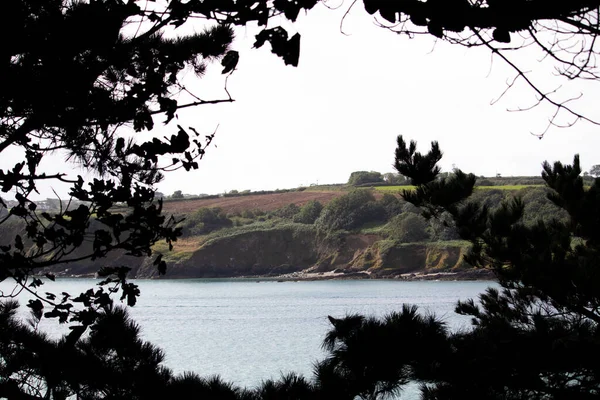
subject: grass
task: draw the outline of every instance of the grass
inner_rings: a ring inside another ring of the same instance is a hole
[[[169,251],[168,245],[165,241],[157,242],[153,247],[153,251],[163,253],[163,260],[174,263],[189,259],[192,255],[200,246],[203,237],[190,237],[188,238],[180,238],[175,242],[173,244],[173,250]]]
[[[403,190],[414,190],[415,186],[408,185],[405,185],[401,186],[379,186],[375,187],[374,186],[375,190],[386,193],[395,193],[400,192]]]
[[[266,231],[289,228],[297,230],[314,230],[314,226],[306,224],[296,223],[281,219],[273,219],[265,221],[252,223],[252,224],[240,226],[221,229],[210,233],[209,235],[205,236],[200,239],[200,245],[206,245],[216,240],[232,237],[245,233]]]
[[[543,187],[546,185],[503,185],[501,186],[476,186],[475,189],[478,190],[520,190],[525,188],[534,187]]]
[[[478,190],[510,190],[508,191],[519,190],[531,187],[542,187],[545,185],[504,185],[500,186],[476,186],[475,189]],[[406,185],[404,186],[382,186],[374,187],[376,191],[387,193],[395,193],[400,192],[403,190],[414,190],[415,186]]]
[[[374,222],[369,222],[363,225],[359,230],[360,233],[365,234],[379,234],[386,233],[385,226],[386,228],[387,222],[372,221]]]

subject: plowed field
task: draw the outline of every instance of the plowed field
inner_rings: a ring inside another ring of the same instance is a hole
[[[304,191],[300,192],[294,192],[271,194],[242,196],[236,197],[227,197],[212,199],[201,199],[178,201],[165,201],[163,208],[165,212],[175,214],[192,212],[198,209],[205,207],[211,208],[218,207],[227,213],[232,213],[258,209],[264,211],[269,211],[277,209],[292,203],[301,206],[311,200],[316,200],[320,202],[324,205],[333,199],[339,197],[346,193],[341,191],[327,191],[321,192]]]

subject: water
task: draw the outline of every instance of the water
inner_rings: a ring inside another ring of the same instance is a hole
[[[141,325],[143,337],[165,350],[167,366],[176,372],[193,371],[203,375],[216,374],[241,386],[252,387],[269,378],[277,378],[281,372],[293,371],[310,376],[314,362],[323,357],[321,342],[330,325],[327,316],[342,317],[349,313],[380,315],[400,309],[403,303],[417,304],[425,312],[431,312],[441,317],[454,329],[469,327],[469,319],[452,312],[457,300],[475,298],[494,282],[410,282],[377,280],[289,282],[243,280],[136,280],[142,293],[137,305],[130,309],[132,316]],[[90,279],[61,279],[43,286],[43,291],[66,291],[74,295],[98,283]],[[43,329],[56,332],[57,327],[54,321],[43,323]],[[0,290],[7,287],[6,282],[0,285]]]

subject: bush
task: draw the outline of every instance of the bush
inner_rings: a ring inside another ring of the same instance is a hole
[[[188,215],[184,221],[180,224],[184,236],[189,236],[207,234],[216,230],[232,226],[233,224],[232,220],[227,217],[219,208],[202,208],[193,213]]]
[[[306,224],[313,224],[317,219],[320,215],[323,208],[323,206],[319,201],[311,200],[305,204],[301,207],[299,213],[294,216],[294,222]]]
[[[371,183],[383,183],[384,181],[382,174],[378,172],[372,171],[356,171],[351,173],[350,178],[349,176],[348,184],[353,186]]]
[[[548,199],[549,188],[543,187],[532,187],[523,189],[517,192],[517,196],[521,197],[525,205],[524,210],[523,221],[526,225],[530,226],[537,223],[538,219],[547,223],[553,220],[560,220],[564,222],[568,221],[568,213]]]
[[[403,206],[402,201],[395,196],[389,193],[385,193],[379,201],[379,203],[383,209],[387,220],[391,219],[393,217],[402,213]]]
[[[380,221],[385,221],[385,212],[381,204],[377,202],[370,191],[366,190],[354,190],[347,194],[331,201],[323,210],[316,223],[320,228],[330,230],[353,230],[358,228],[367,222]]]
[[[388,223],[387,228],[388,234],[391,239],[406,243],[426,241],[430,239],[430,235],[428,231],[428,224],[426,219],[420,215],[409,213],[405,213],[395,217]]]
[[[300,208],[295,204],[291,203],[293,204],[288,204],[288,205],[278,209],[273,212],[274,215],[279,217],[282,218],[293,220],[296,214],[300,213]]]
[[[241,216],[242,218],[251,219],[255,218],[255,214],[256,215],[253,211],[246,209],[242,211]]]

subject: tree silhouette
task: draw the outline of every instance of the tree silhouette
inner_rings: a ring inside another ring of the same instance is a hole
[[[372,15],[377,15],[376,20],[381,27],[411,37],[422,35],[431,35],[440,40],[469,48],[480,47],[488,49],[494,57],[507,64],[515,73],[514,78],[508,82],[507,91],[520,81],[535,93],[535,101],[531,104],[516,109],[521,111],[530,109],[542,104],[549,105],[552,109],[547,127],[537,136],[542,137],[550,126],[567,127],[583,120],[598,125],[600,121],[600,116],[584,112],[572,102],[580,98],[582,94],[573,95],[563,86],[572,81],[583,81],[588,85],[593,82],[597,83],[600,76],[596,60],[598,53],[597,37],[600,32],[598,16],[600,1],[596,0],[557,1],[550,4],[542,0],[471,0],[429,1],[409,0],[395,2],[382,0],[363,0],[365,10]],[[527,49],[530,53],[534,50],[538,61],[543,58],[554,64],[554,69],[563,79],[552,88],[547,88],[527,71],[512,54],[518,49]]]
[[[590,398],[600,395],[600,381],[594,359],[600,350],[599,331],[600,315],[597,310],[600,300],[598,268],[600,239],[598,231],[600,199],[599,194],[600,180],[596,179],[588,189],[584,187],[578,155],[572,165],[543,163],[542,177],[551,191],[547,198],[570,215],[567,221],[539,221],[531,226],[523,223],[524,202],[517,198],[494,209],[467,200],[475,182],[474,176],[458,172],[450,178],[439,178],[431,166],[431,180],[422,182],[414,193],[404,193],[407,199],[424,208],[431,215],[443,210],[451,214],[462,238],[470,241],[472,246],[467,260],[473,265],[492,269],[503,290],[488,289],[480,298],[480,305],[471,300],[457,304],[457,313],[473,317],[473,330],[450,336],[452,351],[433,376],[434,385],[424,388],[424,399],[438,399],[471,397],[512,399],[529,398]],[[433,144],[432,151],[423,157],[427,159],[437,158],[440,150]],[[398,159],[399,166],[410,165],[411,158]],[[428,174],[418,170],[412,175],[423,176]],[[408,153],[405,147],[396,152],[401,155]]]
[[[97,273],[105,279],[101,288],[77,295],[37,293],[45,278],[55,280],[52,271],[69,263],[87,260],[100,261],[111,252],[133,256],[152,256],[152,244],[164,239],[170,247],[180,234],[176,220],[162,215],[162,199],[155,199],[154,185],[162,179],[164,173],[176,169],[196,169],[215,133],[202,134],[194,128],[178,126],[168,138],[149,138],[142,133],[154,128],[154,115],[164,115],[165,124],[175,119],[181,108],[234,101],[225,86],[222,99],[205,99],[183,86],[182,75],[191,71],[201,78],[211,63],[221,60],[222,74],[231,74],[237,67],[239,54],[230,48],[234,25],[259,24],[255,48],[269,42],[274,52],[288,64],[297,65],[299,53],[299,33],[290,38],[282,27],[265,27],[272,17],[294,21],[301,9],[311,9],[317,1],[234,2],[169,0],[158,4],[152,1],[98,0],[84,1],[56,0],[10,0],[4,4],[0,34],[11,40],[0,50],[0,153],[24,155],[12,169],[0,170],[0,188],[15,195],[16,205],[9,208],[2,198],[0,203],[5,209],[0,220],[0,225],[17,227],[18,234],[0,244],[0,280],[13,279],[19,288],[8,297],[25,290],[36,297],[27,305],[37,314],[79,324],[72,336],[80,335],[95,319],[99,310],[110,305],[110,293],[120,291],[122,300],[133,306],[139,291],[135,284],[127,281],[128,267],[109,263]],[[70,184],[69,200],[57,202],[59,210],[43,211],[34,200],[40,182]],[[71,177],[64,170],[42,171],[39,166],[47,155],[57,151],[94,176],[87,182],[81,176]],[[191,18],[202,17],[204,29],[192,34],[179,34],[178,28]],[[159,254],[154,261],[158,274],[164,274],[167,266]],[[80,303],[85,312],[76,311],[75,303]]]
[[[146,139],[141,132],[153,130],[155,114],[171,122],[180,108],[233,101],[225,86],[223,98],[207,100],[188,90],[179,78],[187,69],[201,77],[212,62],[220,60],[223,74],[235,72],[240,55],[230,48],[234,26],[258,23],[255,48],[269,43],[273,52],[289,65],[298,65],[300,37],[279,26],[266,28],[273,17],[295,21],[301,10],[314,8],[318,0],[286,1],[169,0],[158,5],[153,1],[95,0],[78,2],[67,0],[9,0],[4,2],[0,34],[7,39],[0,51],[0,153],[22,153],[22,160],[0,174],[1,191],[14,193],[17,204],[9,209],[4,199],[0,225],[17,223],[20,233],[0,245],[0,280],[13,279],[21,290],[35,295],[29,303],[34,325],[44,316],[72,323],[70,334],[56,341],[15,319],[15,302],[3,302],[0,311],[0,396],[11,398],[154,398],[171,390],[217,398],[319,398],[375,398],[395,391],[408,379],[423,381],[423,398],[586,398],[599,396],[598,371],[600,306],[598,265],[600,240],[599,180],[595,179],[589,189],[584,188],[578,156],[571,165],[544,164],[543,178],[553,191],[549,198],[569,214],[569,222],[541,222],[529,227],[522,223],[523,203],[517,199],[494,210],[468,201],[476,178],[458,171],[449,179],[438,179],[441,152],[436,144],[426,156],[416,152],[416,145],[398,139],[397,170],[419,187],[403,196],[433,216],[449,212],[461,236],[472,243],[469,263],[494,270],[504,290],[482,294],[480,305],[468,300],[456,309],[474,320],[473,330],[449,335],[435,318],[425,318],[408,308],[383,320],[358,317],[330,321],[335,326],[326,343],[331,356],[317,365],[314,383],[292,374],[266,383],[255,392],[249,393],[215,378],[207,380],[191,374],[175,378],[162,364],[162,351],[139,339],[139,330],[111,300],[109,294],[119,291],[128,305],[134,305],[140,290],[127,279],[128,268],[116,264],[99,269],[104,286],[76,295],[38,292],[44,278],[55,279],[50,268],[82,260],[98,260],[115,251],[134,256],[151,256],[154,242],[165,239],[170,247],[180,233],[174,219],[162,215],[162,201],[155,201],[154,186],[166,172],[178,168],[195,169],[215,134],[201,135],[194,127],[178,127],[170,137]],[[597,120],[574,109],[568,99],[542,89],[505,54],[513,47],[535,46],[561,66],[560,73],[568,79],[595,80],[599,0],[549,3],[537,0],[451,2],[363,0],[366,10],[396,25],[387,28],[409,34],[425,33],[464,46],[484,46],[510,65],[537,94],[539,100],[555,107],[551,125],[562,110],[573,118],[568,123]],[[60,202],[58,212],[41,212],[33,199],[40,181],[70,183],[70,201]],[[97,176],[88,182],[60,171],[40,171],[43,158],[56,150]],[[207,22],[203,31],[189,35],[178,34],[177,28],[196,16]],[[154,261],[158,274],[165,274],[166,265],[159,254]],[[405,339],[424,346],[401,346]],[[184,93],[190,101],[179,102],[176,95]],[[92,325],[88,337],[81,336]]]

